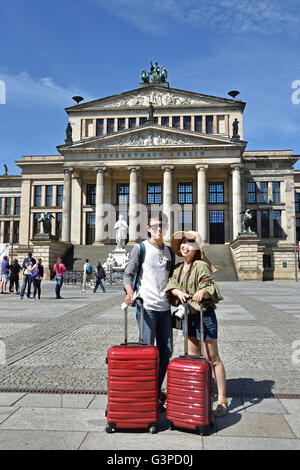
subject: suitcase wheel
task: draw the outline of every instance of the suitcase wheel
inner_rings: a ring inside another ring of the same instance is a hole
[[[116,432],[116,428],[115,424],[111,423],[108,423],[105,428],[105,431],[108,433],[112,433]]]

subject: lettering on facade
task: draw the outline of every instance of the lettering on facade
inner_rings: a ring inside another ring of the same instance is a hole
[[[105,159],[158,159],[163,157],[168,158],[197,157],[201,157],[205,155],[205,153],[201,151],[182,151],[176,152],[173,151],[169,152],[142,152],[120,153],[108,153],[98,154],[98,158],[102,160]]]

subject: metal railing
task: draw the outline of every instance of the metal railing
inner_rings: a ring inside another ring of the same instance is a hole
[[[82,285],[83,279],[83,271],[71,271],[67,270],[64,275],[64,285]],[[111,271],[106,273],[106,280],[102,280],[104,283],[104,285],[111,285],[109,286],[118,285],[122,285],[123,279],[123,272],[115,272]],[[91,276],[89,283],[91,287],[94,287],[96,283],[96,276],[94,272]]]

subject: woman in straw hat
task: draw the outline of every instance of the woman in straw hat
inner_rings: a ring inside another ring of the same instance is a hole
[[[166,287],[166,294],[171,304],[177,306],[184,301],[187,297],[192,296],[190,304],[192,314],[189,316],[188,335],[188,354],[193,355],[200,355],[200,322],[199,305],[202,301],[203,308],[204,346],[205,356],[211,361],[213,368],[218,391],[218,403],[215,414],[218,417],[224,416],[227,412],[228,404],[226,397],[226,379],[225,370],[218,351],[217,334],[217,321],[215,313],[216,303],[223,299],[218,287],[210,275],[217,270],[207,258],[201,248],[201,237],[197,232],[191,231],[185,232],[184,231],[173,233],[171,241],[171,246],[175,254],[184,258],[184,262],[176,268]],[[183,321],[183,334],[184,332],[184,319]]]

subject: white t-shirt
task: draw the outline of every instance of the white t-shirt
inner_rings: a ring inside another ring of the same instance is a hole
[[[170,252],[167,246],[164,244],[162,248],[158,248],[146,239],[143,243],[145,244],[145,259],[142,265],[137,285],[136,293],[135,297],[141,296],[144,301],[144,308],[146,309],[160,311],[166,311],[170,309],[170,305],[165,294],[165,289],[169,278],[170,264],[172,260]],[[167,264],[168,262],[168,269],[167,270]]]

